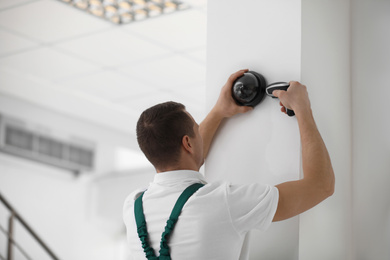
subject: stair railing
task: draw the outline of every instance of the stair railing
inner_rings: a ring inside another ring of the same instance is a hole
[[[0,253],[0,260],[13,260],[13,245],[29,260],[33,260],[31,258],[15,240],[13,236],[14,234],[14,221],[17,220],[29,233],[37,242],[47,253],[53,260],[60,260],[49,248],[37,234],[32,229],[20,215],[16,211],[4,197],[0,194],[0,200],[5,207],[9,210],[11,214],[8,220],[8,231],[0,225],[0,230],[6,235],[8,239],[7,250],[7,258],[4,258]]]

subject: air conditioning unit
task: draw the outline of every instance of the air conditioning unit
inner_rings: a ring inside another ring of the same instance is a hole
[[[5,153],[24,158],[68,170],[77,174],[84,171],[92,171],[94,167],[94,158],[95,152],[93,147],[88,147],[85,145],[76,143],[75,141],[66,141],[41,133],[30,130],[23,124],[13,118],[2,115],[0,115],[0,151]]]

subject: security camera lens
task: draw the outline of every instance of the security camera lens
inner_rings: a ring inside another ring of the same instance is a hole
[[[233,93],[237,101],[242,103],[243,104],[249,103],[250,102],[254,100],[258,92],[259,86],[258,81],[254,75],[250,73],[245,73],[241,78],[237,79],[233,87]]]

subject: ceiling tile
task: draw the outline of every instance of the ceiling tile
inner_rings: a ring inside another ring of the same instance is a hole
[[[20,5],[28,3],[34,1],[38,1],[36,0],[1,0],[0,3],[0,11],[1,9],[10,8],[14,8],[20,6]]]
[[[205,56],[206,36],[206,23],[205,0],[191,0],[193,8],[187,10],[121,26],[116,26],[71,7],[57,0],[0,0],[0,8],[6,8],[0,13],[0,70],[6,70],[5,74],[0,71],[0,91],[20,96],[52,109],[98,122],[121,130],[134,129],[136,120],[143,110],[158,103],[173,100],[184,104],[198,123],[204,118],[206,60]],[[12,81],[7,72],[13,75]],[[69,103],[75,104],[70,107]]]
[[[110,101],[116,101],[121,100],[125,98],[132,98],[136,99],[144,96],[152,92],[152,89],[147,85],[142,82],[138,81],[114,71],[104,70],[95,73],[62,82],[60,84],[65,87],[69,90],[76,90],[85,94],[96,96],[103,99]]]
[[[92,98],[87,95],[80,95],[64,89],[58,86],[53,87],[55,84],[27,76],[25,77],[13,72],[0,70],[0,92],[12,96],[31,102],[48,109],[70,115],[74,117],[79,118],[88,122],[93,122],[103,126],[119,130],[128,133],[134,133],[135,129],[135,123],[139,115],[137,111],[133,111],[129,108],[125,109],[111,103],[98,98]],[[18,110],[11,113],[17,117]]]
[[[205,92],[206,88],[205,86],[205,82],[201,82],[198,84],[192,85],[188,85],[182,88],[178,88],[173,92],[179,96],[190,100],[194,103],[201,103],[205,101]]]
[[[192,7],[199,8],[207,8],[207,0],[186,0],[182,1],[184,2]]]
[[[50,0],[44,0],[42,1],[32,2],[21,6],[2,11],[0,17],[0,26],[4,27],[32,38],[44,42],[50,42],[81,35],[112,27],[111,24],[103,20],[90,15],[58,1]]]
[[[197,107],[189,105],[184,102],[182,102],[186,107],[186,109],[191,115],[198,124],[199,124],[204,120],[206,115],[207,115],[203,107],[195,106]]]
[[[189,56],[190,58],[195,59],[195,60],[200,62],[204,65],[206,65],[206,50],[207,49],[203,48],[198,50],[186,52],[185,55]]]
[[[122,64],[128,64],[132,62],[139,61],[143,59],[147,59],[152,57],[169,53],[169,51],[147,41],[143,40],[136,36],[132,36],[119,29],[113,29],[104,32],[69,41],[55,46],[59,48],[76,54],[80,56],[99,63],[105,66],[114,66]]]
[[[120,70],[132,77],[136,77],[154,85],[157,88],[173,91],[179,88],[182,89],[189,85],[193,85],[204,81],[206,72],[205,67],[196,62],[179,55],[174,55],[169,57],[143,63],[136,66],[129,66],[120,68]]]
[[[98,69],[98,67],[86,62],[58,52],[48,48],[40,48],[10,56],[0,59],[0,68],[12,70],[22,74],[31,75],[49,80],[53,80],[61,78],[93,71]]]
[[[176,50],[182,50],[199,47],[200,46],[206,46],[206,14],[197,10],[192,10],[190,9],[170,14],[164,15],[140,22],[133,23],[123,26],[122,29],[131,33],[135,33],[151,40],[169,47]]]
[[[200,123],[204,118],[205,114],[204,113],[205,101],[205,97],[204,92],[202,97],[198,96],[190,97],[182,95],[175,93],[174,96],[173,101],[181,103],[185,105],[187,111],[192,115],[196,122]]]
[[[3,54],[11,53],[38,45],[38,44],[34,42],[16,35],[0,29],[0,55],[5,55]]]
[[[186,86],[182,92],[173,91],[175,92],[159,91],[154,91],[145,95],[141,95],[135,98],[133,97],[126,97],[115,103],[136,111],[140,114],[146,109],[156,104],[168,101],[173,101],[181,103],[186,106],[187,111],[189,111],[196,121],[199,122],[204,119],[205,113],[204,114],[205,100],[205,94],[204,87]]]
[[[146,95],[141,97],[135,98],[124,99],[119,102],[115,104],[121,105],[125,107],[131,108],[133,110],[138,110],[140,115],[145,109],[146,109],[159,103],[175,100],[175,96],[170,93],[168,93],[161,91],[155,91],[150,95]]]

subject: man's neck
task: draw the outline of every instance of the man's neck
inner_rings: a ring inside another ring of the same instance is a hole
[[[177,166],[178,167],[169,167],[162,169],[156,169],[156,172],[159,173],[171,171],[187,170],[198,171],[199,171],[199,168],[195,167],[187,167],[185,166],[181,167]]]

